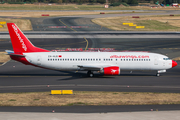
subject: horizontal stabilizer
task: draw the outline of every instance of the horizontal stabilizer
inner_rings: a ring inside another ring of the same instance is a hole
[[[18,56],[24,57],[26,55],[20,54],[15,54],[14,51],[9,50],[5,50],[7,53],[7,55]]]
[[[8,50],[4,50],[9,54],[14,53],[14,51]]]

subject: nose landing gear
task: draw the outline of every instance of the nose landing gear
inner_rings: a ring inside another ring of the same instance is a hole
[[[165,73],[167,71],[165,70],[158,70],[156,76],[159,77],[160,75],[160,73]]]

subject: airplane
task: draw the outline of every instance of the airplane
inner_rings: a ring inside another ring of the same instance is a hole
[[[155,76],[160,76],[160,73],[162,73],[166,72],[166,69],[169,69],[174,67],[177,66],[177,63],[166,56],[161,54],[146,52],[99,52],[101,51],[95,52],[54,52],[34,46],[17,26],[13,23],[7,23],[8,28],[13,48],[14,51],[6,50],[7,54],[10,55],[11,59],[18,61],[26,65],[31,65],[37,67],[54,70],[61,71],[87,71],[87,75],[90,77],[94,76],[93,72],[96,71],[105,75],[120,75],[121,70],[131,70],[129,71],[138,70],[153,70],[157,71]]]

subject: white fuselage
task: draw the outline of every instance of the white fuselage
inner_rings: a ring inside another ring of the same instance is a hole
[[[172,60],[170,60],[167,56],[159,54],[154,53],[142,52],[34,52],[32,53],[25,53],[23,54],[27,57],[26,58],[30,63],[40,67],[42,67],[55,70],[62,70],[66,71],[73,70],[85,70],[79,67],[80,66],[86,66],[102,68],[112,66],[118,66],[122,70],[165,70],[171,68],[172,68]]]

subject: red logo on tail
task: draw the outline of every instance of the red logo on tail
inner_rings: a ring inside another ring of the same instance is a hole
[[[23,40],[18,32],[18,28],[16,26],[12,25],[13,28],[15,33],[17,36],[21,44],[23,49],[25,50],[23,51],[27,51],[27,48],[24,42],[24,40]]]

